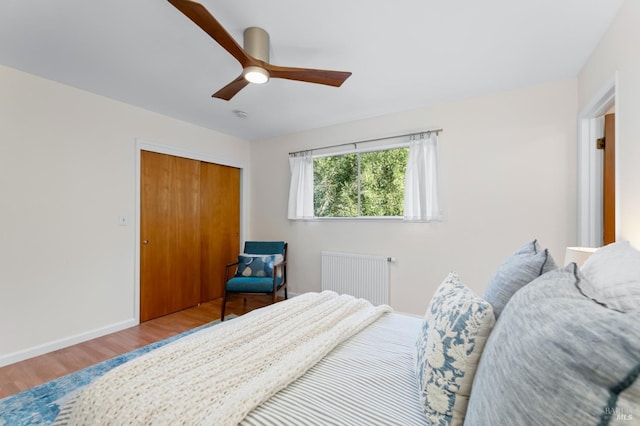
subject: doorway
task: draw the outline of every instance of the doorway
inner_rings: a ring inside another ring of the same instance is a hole
[[[225,265],[237,259],[241,237],[241,212],[242,164],[234,164],[207,156],[137,141],[137,184],[136,257],[135,315],[138,322],[157,317],[208,301],[222,296]]]
[[[616,240],[617,207],[617,189],[615,183],[615,165],[616,161],[615,144],[616,123],[615,118],[616,106],[615,99],[616,95],[617,79],[617,74],[603,88],[587,107],[579,114],[578,171],[578,245],[588,247],[598,247]],[[607,137],[610,141],[608,149],[606,142]],[[598,149],[599,144],[603,149]]]

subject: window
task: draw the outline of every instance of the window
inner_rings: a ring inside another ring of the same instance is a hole
[[[316,218],[341,218],[400,217],[409,222],[428,222],[442,219],[438,185],[437,134],[438,130],[418,134],[398,136],[396,139],[411,135],[409,142],[399,142],[393,145],[379,146],[366,150],[358,150],[340,153],[334,152],[323,155],[314,155],[312,150],[301,151],[290,153],[289,161],[291,173],[287,217],[291,220],[312,220]],[[329,149],[353,144],[341,144],[317,149]],[[371,142],[392,139],[384,138],[364,142]]]
[[[333,155],[313,157],[314,197],[313,195],[314,216],[319,218],[342,217],[403,217],[405,176],[409,147],[403,146],[397,148]]]

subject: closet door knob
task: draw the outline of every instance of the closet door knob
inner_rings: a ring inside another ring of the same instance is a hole
[[[146,245],[150,244],[149,243],[149,241],[147,240],[143,240],[143,244]]]

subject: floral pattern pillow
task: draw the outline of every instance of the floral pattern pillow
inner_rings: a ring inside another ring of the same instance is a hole
[[[485,343],[495,323],[495,318],[492,307],[489,303],[477,296],[459,280],[458,275],[452,271],[438,288],[428,307],[416,345],[416,369],[422,406],[429,421],[435,425],[463,424],[474,375]]]

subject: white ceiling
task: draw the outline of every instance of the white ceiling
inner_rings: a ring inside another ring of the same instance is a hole
[[[240,74],[241,66],[209,36],[165,0],[1,0],[0,5],[0,64],[8,66],[248,140],[254,140],[399,111],[408,110],[463,98],[576,76],[614,17],[623,0],[328,0],[311,2],[295,0],[204,0],[200,1],[242,46],[242,30],[253,25],[267,29],[271,38],[271,63],[286,66],[352,71],[353,75],[340,88],[276,79],[262,86],[250,85],[228,102],[210,96]],[[248,118],[237,118],[232,110],[246,111]]]

